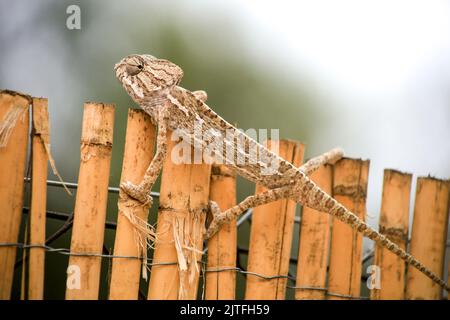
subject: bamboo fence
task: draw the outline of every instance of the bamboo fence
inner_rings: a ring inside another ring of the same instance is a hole
[[[309,208],[302,208],[300,216],[296,214],[297,205],[292,200],[282,200],[255,208],[225,226],[212,238],[204,243],[202,233],[208,221],[207,211],[208,201],[213,199],[223,211],[237,203],[236,175],[225,166],[201,164],[174,164],[168,156],[163,165],[159,194],[153,189],[152,194],[159,199],[154,247],[147,248],[140,232],[133,227],[128,217],[133,216],[143,223],[149,219],[149,205],[141,205],[109,185],[114,126],[114,105],[100,103],[85,103],[81,135],[80,166],[77,184],[66,183],[68,188],[77,189],[73,216],[50,210],[47,205],[47,185],[63,185],[47,178],[47,163],[53,161],[49,149],[49,121],[47,100],[5,90],[0,92],[0,258],[0,299],[11,299],[12,290],[19,290],[21,299],[44,300],[46,287],[45,270],[50,266],[44,262],[47,255],[60,253],[68,256],[65,299],[99,300],[101,279],[108,279],[108,299],[186,299],[231,300],[237,297],[239,273],[245,277],[245,299],[341,299],[444,299],[444,292],[424,276],[385,249],[376,247],[373,253],[364,256],[362,236],[343,223]],[[411,232],[409,231],[412,175],[395,170],[385,169],[381,198],[379,230],[403,248],[408,250],[442,278],[449,270],[445,270],[450,194],[450,181],[427,177],[418,177],[414,200]],[[369,172],[369,160],[343,158],[333,165],[321,166],[310,178],[361,218],[365,220]],[[121,181],[140,182],[155,152],[156,130],[149,117],[142,111],[129,109]],[[298,166],[303,162],[305,146],[295,140],[268,141],[268,145],[279,143],[279,155]],[[112,192],[119,193],[117,222],[106,221],[108,198]],[[251,228],[248,249],[238,246],[239,227],[251,218]],[[71,232],[70,248],[53,248],[50,243],[70,228]],[[63,219],[67,221],[59,232],[48,237],[46,227],[49,219]],[[115,241],[112,253],[104,251],[105,229],[115,229]],[[378,284],[368,289],[364,272],[369,265],[377,267],[369,280]],[[108,274],[103,274],[101,266],[105,259],[112,263]],[[23,192],[30,181],[29,209]],[[240,256],[248,253],[248,265],[243,266]],[[168,155],[178,142],[169,140]],[[264,187],[257,185],[255,193],[264,192]],[[31,175],[27,178],[26,167],[31,167]],[[20,285],[14,285],[14,278],[21,279]],[[296,222],[299,226],[299,234],[294,233]],[[29,215],[29,219],[21,219],[24,213]],[[293,245],[298,238],[298,251]]]

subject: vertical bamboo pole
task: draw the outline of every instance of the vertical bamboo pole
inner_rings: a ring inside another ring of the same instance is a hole
[[[362,235],[346,224],[334,218],[333,223],[331,239],[331,246],[328,287],[329,286],[330,299],[346,299],[342,297],[333,296],[333,294],[356,297],[360,295],[361,276],[362,242]],[[343,158],[335,164],[334,169],[333,194],[336,200],[340,202],[348,209],[357,215],[361,219],[365,220],[367,187],[369,164],[369,160]]]
[[[113,105],[98,103],[86,103],[84,107],[83,126],[81,140],[81,159],[75,208],[70,252],[81,253],[90,253],[101,254],[103,243],[109,180],[113,135],[114,109]],[[75,300],[79,299],[86,300],[98,300],[101,258],[93,256],[70,256],[66,292],[66,299]]]
[[[1,170],[0,179],[0,243],[16,243],[18,239],[19,230],[21,219],[23,202],[24,180],[27,149],[29,129],[29,111],[30,98],[24,95],[8,91],[0,91],[0,138],[0,142],[5,142],[6,146],[0,146],[0,166]],[[10,298],[12,286],[15,259],[16,255],[16,247],[12,246],[10,247],[0,247],[0,299],[4,300]],[[11,130],[7,130],[8,126]]]
[[[236,220],[234,220],[223,226],[219,232],[208,241],[208,255],[207,268],[213,270],[223,268],[232,268],[236,267],[237,242],[237,233]],[[210,191],[210,199],[216,202],[219,206],[222,212],[236,204],[236,175],[224,165],[212,167]],[[215,272],[210,272],[206,274],[206,291],[205,298],[208,300],[235,300],[236,273],[233,269],[229,271]]]
[[[33,130],[32,142],[33,146],[32,161],[32,184],[30,220],[30,244],[35,245],[45,245],[46,227],[46,216],[47,178],[48,154],[44,145],[45,141],[43,137],[48,137],[50,133],[48,109],[48,100],[44,98],[33,98],[32,114]],[[44,291],[45,248],[31,248],[29,253],[28,290],[28,299],[33,300],[42,300]]]
[[[290,253],[291,249],[296,203],[291,200],[283,199],[275,202],[260,206],[254,209],[251,229],[248,262],[248,271],[254,272],[268,276],[277,275],[287,275],[289,267]],[[248,274],[247,279],[245,299],[284,299],[287,279],[276,278],[268,280]],[[279,155],[283,158],[297,166],[301,164],[304,152],[304,145],[295,141],[279,140]],[[260,193],[267,189],[257,184],[255,193]]]
[[[380,232],[385,235],[403,249],[406,250],[408,234],[410,196],[412,175],[394,170],[385,170],[382,197],[382,201],[379,228]],[[396,300],[404,300],[405,278],[405,262],[385,248],[377,246],[375,249],[375,259],[374,264],[380,268],[381,274],[381,278],[380,289],[371,289],[371,299],[380,299],[385,300],[389,299]]]
[[[419,177],[417,181],[415,204],[410,246],[410,253],[423,263],[429,269],[442,278],[443,273],[447,233],[447,229],[449,210],[449,202],[450,180],[441,180],[429,177]],[[408,266],[407,271],[406,299],[422,299],[433,300],[440,299],[442,294],[442,289],[430,279],[413,267]]]
[[[179,272],[179,265],[171,263],[179,262],[175,245],[175,234],[180,236],[182,245],[184,239],[193,238],[192,249],[182,248],[185,254],[196,252],[195,259],[200,261],[203,242],[202,233],[204,229],[205,219],[205,212],[201,212],[208,206],[211,166],[204,164],[176,164],[172,161],[173,149],[179,142],[171,140],[172,132],[168,132],[168,155],[164,161],[160,192],[160,205],[157,223],[157,239],[153,259],[153,264],[161,264],[152,266],[148,295],[148,299],[167,299],[171,300],[178,299],[196,299],[199,273],[195,273],[191,281],[189,281],[189,271],[195,268],[194,261],[189,261],[187,271]]]
[[[156,128],[151,122],[150,118],[143,110],[129,109],[125,146],[122,170],[121,181],[130,181],[136,184],[140,183],[149,164],[153,156],[156,137]],[[141,266],[141,261],[136,259],[129,259],[120,258],[112,260],[112,269],[110,286],[109,299],[134,300],[138,298]],[[140,256],[141,253],[137,245],[137,241],[134,227],[123,214],[127,210],[131,210],[133,214],[146,221],[148,217],[148,207],[136,205],[133,199],[125,199],[120,196],[118,205],[119,209],[114,249],[114,254],[124,256]]]
[[[295,299],[307,300],[316,300],[325,299],[325,290],[311,290],[305,288],[325,288],[329,253],[330,249],[330,235],[331,217],[332,216],[304,206],[303,210],[300,228],[299,253],[297,267],[297,274],[296,287],[302,287],[306,289],[296,289]],[[331,194],[332,190],[333,167],[327,164],[311,174],[311,179],[326,192]]]

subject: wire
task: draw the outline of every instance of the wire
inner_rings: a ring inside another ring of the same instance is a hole
[[[0,243],[0,247],[9,247],[14,246],[22,249],[37,248],[42,248],[49,252],[54,252],[70,256],[75,256],[96,257],[112,259],[116,258],[123,259],[134,259],[143,260],[143,257],[117,255],[94,253],[82,253],[72,252],[66,248],[54,248],[46,245],[34,244],[12,243]],[[286,279],[295,283],[296,279],[295,276],[285,275],[273,275],[269,276],[250,271],[248,271],[238,267],[228,267],[212,269],[206,269],[206,262],[202,261],[198,261],[202,266],[201,270],[204,284],[206,273],[232,271],[237,272],[246,276],[249,275],[258,277],[265,280]],[[299,290],[312,290],[323,291],[328,296],[332,296],[350,299],[370,299],[367,297],[357,297],[349,295],[335,293],[329,292],[327,288],[302,286],[301,287],[286,285],[286,289]],[[240,227],[245,221],[250,220],[253,213],[253,208],[250,208],[239,217],[237,223],[237,227]],[[177,265],[179,262],[152,262],[152,258],[147,258],[148,266],[154,266]],[[47,185],[52,186],[61,187],[64,185],[59,181],[51,180],[47,180]],[[66,186],[70,189],[77,189],[79,184],[75,183],[65,182]],[[108,191],[112,193],[119,193],[120,188],[116,187],[108,187]],[[160,196],[160,192],[151,192],[151,196],[156,197]],[[300,223],[301,219],[297,215],[294,219],[294,223]],[[364,258],[367,259],[369,258],[374,254],[371,252]],[[30,178],[25,177],[25,182],[30,182]],[[208,251],[206,247],[203,252],[204,254]]]
[[[21,249],[41,248],[46,250],[48,252],[52,252],[59,253],[65,255],[71,256],[92,257],[108,258],[113,259],[111,258],[128,259],[135,259],[142,260],[142,257],[134,256],[116,255],[97,253],[92,253],[86,252],[82,253],[78,252],[72,252],[66,248],[54,248],[46,245],[38,244],[9,243],[0,243],[0,247],[17,247]],[[150,258],[146,259],[151,263],[148,265],[174,265],[179,264],[176,262],[160,262],[152,263]]]
[[[29,244],[19,243],[6,242],[0,243],[0,247],[16,247],[22,249],[26,249],[39,248],[44,249],[48,252],[57,253],[69,256],[94,257],[113,259],[134,259],[143,260],[143,257],[122,255],[82,252],[73,252],[66,248],[55,248],[47,245],[37,244]],[[210,268],[206,268],[207,263],[204,261],[198,261],[198,263],[202,265],[201,271],[202,271],[203,282],[205,285],[205,277],[206,273],[214,273],[230,271],[234,271],[246,276],[249,275],[258,277],[265,280],[286,279],[295,283],[297,277],[286,275],[266,275],[250,271],[237,267]],[[325,295],[357,300],[366,299],[370,299],[367,297],[359,297],[329,292],[327,288],[317,287],[306,287],[308,286],[301,287],[286,285],[286,289],[301,290],[316,290],[325,292]],[[178,265],[178,262],[153,262],[153,259],[147,257],[148,266],[161,266]]]
[[[50,186],[61,187],[65,186],[70,189],[75,189],[79,188],[77,183],[69,182],[65,182],[63,183],[59,181],[51,180],[47,180],[47,185]],[[108,187],[108,191],[112,193],[119,193],[120,189],[119,187]],[[161,193],[152,191],[151,194],[152,197],[159,197]],[[24,179],[27,183],[31,181],[31,179],[26,177]]]

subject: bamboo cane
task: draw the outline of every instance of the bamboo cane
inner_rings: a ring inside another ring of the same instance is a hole
[[[156,128],[152,124],[149,116],[143,110],[129,109],[125,146],[123,161],[121,181],[128,181],[137,184],[141,181],[154,153],[154,144],[156,140]],[[136,203],[133,199],[121,197],[119,197],[119,209],[114,249],[114,254],[121,256],[141,256],[142,254],[137,244],[137,239],[134,227],[124,215],[125,211],[132,211],[132,214],[146,221],[148,217],[148,206],[142,206]],[[118,258],[112,260],[112,268],[109,299],[134,300],[138,298],[141,266],[141,260]]]
[[[31,100],[28,96],[10,91],[0,91],[0,166],[2,172],[0,176],[0,243],[17,243],[22,213],[25,169],[29,129],[29,107]],[[0,300],[9,299],[11,294],[16,250],[16,246],[7,246],[5,247],[0,247]]]
[[[32,164],[32,185],[30,219],[30,243],[33,245],[45,245],[46,220],[47,174],[48,161],[49,159],[42,137],[50,134],[49,129],[48,100],[43,98],[33,98],[32,116],[33,122],[33,134],[32,141],[33,145]],[[42,300],[44,292],[45,248],[31,248],[29,254],[28,296],[29,300]]]
[[[355,297],[359,297],[361,284],[362,235],[347,225],[334,218],[332,224],[331,245],[328,286],[331,294]],[[337,162],[334,167],[333,196],[347,208],[364,220],[365,219],[366,205],[367,186],[369,166],[369,161],[365,161],[358,159],[354,159],[344,158]],[[329,299],[347,299],[344,297],[340,297],[329,294]]]
[[[379,228],[380,232],[386,235],[393,241],[403,249],[406,250],[408,234],[410,196],[412,175],[393,170],[384,170],[384,179],[381,210]],[[371,299],[378,299],[385,300],[389,299],[396,300],[400,300],[404,299],[405,283],[405,262],[385,248],[377,247],[375,249],[375,257],[374,264],[379,267],[381,279],[380,284],[380,288],[375,288],[371,290]]]
[[[310,208],[304,207],[302,213],[300,228],[299,245],[299,252],[297,266],[297,273],[295,298],[301,300],[321,300],[325,299],[325,291],[320,289],[326,288],[326,281],[328,261],[330,246],[330,236],[331,216]],[[330,194],[332,190],[333,167],[327,164],[311,174],[311,179],[326,192]]]
[[[445,254],[449,208],[450,180],[441,180],[429,177],[419,177],[417,181],[416,194],[414,210],[414,218],[412,227],[410,247],[410,253],[419,260],[438,276],[442,277],[444,270]],[[433,300],[440,299],[442,295],[442,289],[430,279],[412,267],[407,266],[406,299],[421,299]]]
[[[291,249],[296,202],[290,200],[285,199],[254,208],[250,237],[250,241],[248,261],[248,271],[254,272],[268,276],[279,275],[287,275],[289,267],[290,253]],[[245,299],[284,299],[287,281],[287,278],[278,278],[267,280],[256,276],[248,275],[247,279]],[[301,164],[304,152],[304,146],[299,142],[287,140],[281,140],[279,143],[279,155],[297,166]],[[259,193],[266,190],[263,186],[257,185],[255,193]]]
[[[237,233],[236,220],[234,220],[223,226],[219,232],[208,241],[208,253],[207,270],[215,270],[225,268],[232,268],[236,267],[237,240]],[[212,166],[210,193],[210,199],[216,202],[223,212],[236,204],[236,175],[229,169],[225,166]],[[205,298],[208,300],[235,300],[236,278],[236,273],[233,269],[229,271],[215,272],[210,272],[206,274],[206,293]]]
[[[102,254],[102,249],[105,224],[107,199],[113,136],[114,106],[100,103],[86,103],[84,109],[83,124],[81,142],[81,159],[78,182],[78,186],[74,214],[74,219],[70,251],[74,253],[87,253]],[[66,290],[66,299],[74,300],[79,299],[98,299],[101,261],[101,257],[89,256],[77,256],[71,255],[69,259],[68,276]]]
[[[148,299],[195,299],[197,294],[199,272],[202,266],[197,262],[201,259],[203,242],[203,233],[205,221],[205,210],[208,204],[209,195],[211,166],[206,164],[175,164],[172,160],[172,152],[178,141],[171,141],[172,132],[168,132],[169,142],[168,153],[163,166],[160,194],[160,205],[157,223],[157,237],[153,259],[153,263],[150,280],[148,294]]]

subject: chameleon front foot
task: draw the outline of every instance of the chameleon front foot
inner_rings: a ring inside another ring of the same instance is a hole
[[[120,184],[120,189],[124,192],[129,196],[139,201],[140,203],[145,204],[152,205],[152,198],[150,194],[150,190],[146,190],[142,185],[135,185],[128,181]]]
[[[215,202],[210,200],[209,203],[209,210],[212,217],[212,220],[204,234],[204,238],[207,239],[211,238],[219,229],[226,217],[220,209],[219,205]]]

